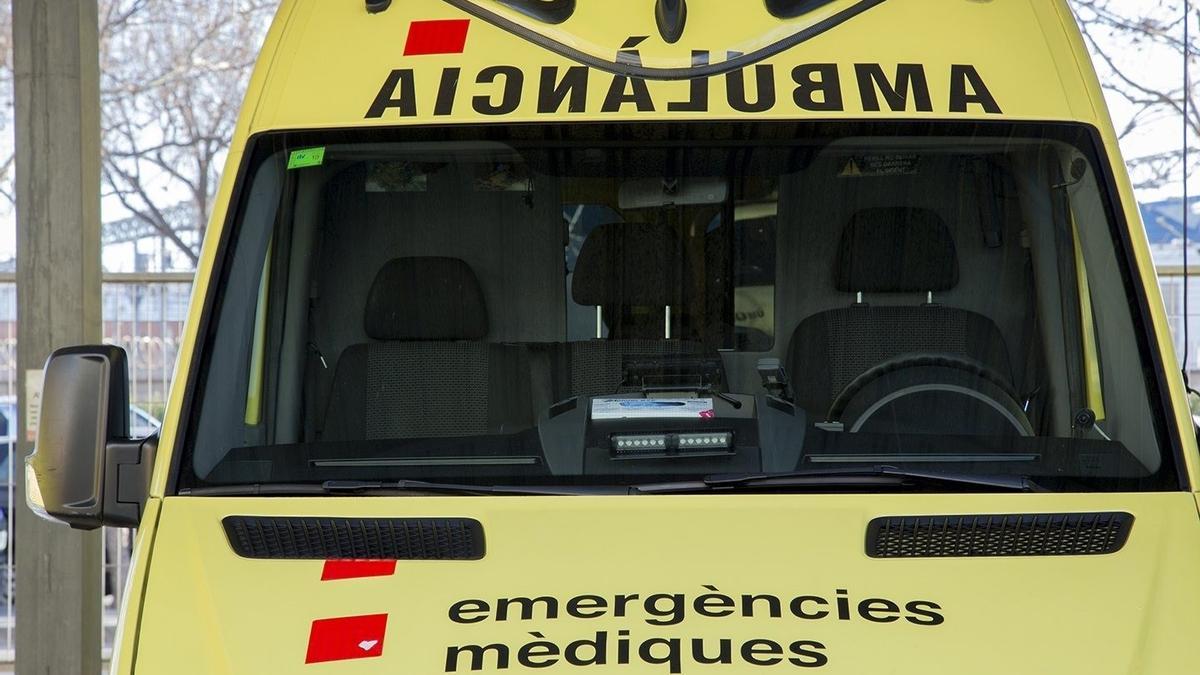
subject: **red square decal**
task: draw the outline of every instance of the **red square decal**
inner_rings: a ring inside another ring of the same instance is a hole
[[[382,656],[384,637],[388,614],[383,614],[322,619],[313,621],[310,634],[305,664],[377,657]]]
[[[464,51],[470,20],[465,19],[413,21],[410,25],[404,52],[404,56],[440,54],[459,54]]]
[[[372,577],[389,576],[394,574],[397,564],[395,560],[329,560],[324,563],[321,581]]]

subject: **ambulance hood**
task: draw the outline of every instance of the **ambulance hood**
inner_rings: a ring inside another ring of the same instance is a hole
[[[857,495],[505,498],[167,498],[159,514],[136,640],[135,673],[263,673],[626,672],[630,673],[783,672],[1010,675],[1015,672],[1093,675],[1186,673],[1200,625],[1200,524],[1191,494],[1125,495]],[[1125,544],[1108,554],[992,557],[874,558],[864,549],[869,523],[880,516],[1120,513],[1133,517]],[[322,527],[278,520],[285,517],[340,518],[392,518],[449,519],[459,525],[425,531],[427,549],[477,559],[366,562],[247,558],[234,549],[301,553],[282,544],[280,526],[308,547],[323,545]],[[230,529],[230,516],[253,516],[251,529]]]

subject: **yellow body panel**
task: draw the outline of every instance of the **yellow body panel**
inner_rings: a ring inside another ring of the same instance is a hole
[[[188,327],[166,413],[147,515],[138,539],[115,673],[444,673],[447,646],[504,642],[515,651],[539,633],[559,645],[603,631],[630,630],[633,637],[813,640],[825,645],[828,673],[1144,673],[1170,675],[1195,671],[1194,655],[1185,648],[1200,631],[1200,495],[824,495],[763,497],[234,499],[166,497],[204,307],[247,143],[254,134],[275,130],[435,124],[708,119],[936,119],[1073,121],[1097,128],[1115,180],[1160,355],[1164,355],[1176,432],[1182,439],[1187,483],[1200,486],[1195,436],[1146,239],[1101,90],[1065,0],[884,0],[862,10],[854,0],[839,0],[806,19],[775,23],[756,2],[689,0],[689,29],[676,45],[659,39],[649,0],[579,0],[578,16],[559,26],[545,27],[492,0],[443,1],[397,0],[382,14],[369,15],[357,0],[283,0],[249,88],[199,264]],[[221,528],[221,518],[230,514],[269,515],[475,517],[487,531],[488,555],[478,562],[401,562],[394,576],[321,583],[320,561],[255,562],[234,555]],[[654,626],[637,617],[453,624],[446,616],[450,604],[466,598],[681,593],[694,600],[708,585],[727,593],[817,594],[933,601],[944,609],[945,622],[936,626],[860,621],[689,617],[675,626]],[[1006,559],[873,560],[863,554],[863,528],[880,515],[1129,511],[1138,519],[1127,547],[1112,556]],[[690,82],[670,74],[645,82],[650,106],[625,103],[605,112],[606,97],[636,91],[606,67],[590,67],[582,106],[539,112],[541,77],[558,78],[580,62],[479,18],[488,12],[595,59],[614,59],[631,36],[652,36],[637,45],[642,66],[667,70],[689,67],[692,51],[706,50],[715,64],[734,51],[750,54],[809,29],[813,24],[858,8],[861,12],[789,48],[750,62],[740,81],[724,72],[707,80],[704,111],[682,111],[695,95]],[[314,618],[388,612],[384,656],[355,662],[304,666],[304,647]],[[922,112],[911,98],[905,111],[865,110],[857,64],[877,65],[893,82],[900,64],[917,64],[929,83],[930,109]],[[470,19],[462,54],[404,56],[405,38],[412,20]],[[835,64],[841,108],[809,111],[796,103],[795,67],[805,64]],[[999,113],[975,102],[958,111],[950,90],[969,65],[993,97]],[[519,100],[509,113],[489,115],[515,76],[487,70],[501,64],[520,72]],[[773,104],[756,113],[736,110],[728,91],[745,92],[745,103],[763,102],[762,80],[774,86]],[[668,665],[591,668],[603,672],[670,672]],[[413,95],[386,85],[396,71],[408,71]],[[443,80],[459,83],[441,113],[435,115]],[[379,97],[411,104],[411,115],[398,103],[368,117]]]
[[[417,673],[470,672],[469,659],[447,668],[447,648],[498,643],[511,648],[511,671],[527,671],[516,664],[516,651],[540,634],[561,647],[604,630],[610,634],[609,664],[596,672],[670,673],[669,666],[641,664],[635,645],[631,664],[617,665],[614,645],[621,629],[637,644],[651,638],[680,638],[688,645],[682,673],[706,672],[690,661],[691,638],[705,638],[712,654],[720,640],[818,641],[829,661],[821,673],[1128,674],[1179,675],[1195,671],[1191,636],[1200,631],[1200,526],[1191,494],[871,496],[833,495],[724,497],[255,499],[169,498],[164,502],[146,594],[154,599],[141,618],[137,673]],[[233,554],[221,526],[222,517],[241,514],[394,517],[434,515],[477,518],[486,532],[487,552],[481,561],[400,561],[393,575],[322,582],[322,561],[252,561]],[[902,514],[1049,512],[1124,509],[1137,518],[1127,545],[1115,555],[1030,558],[888,560],[868,558],[863,546],[866,524],[873,517]],[[316,618],[388,614],[381,657],[339,663],[304,665],[310,626]],[[574,618],[564,611],[569,599],[582,594],[613,598],[616,594],[683,594],[686,615],[674,625],[651,625],[641,604],[630,604],[625,617]],[[858,603],[870,599],[933,603],[945,621],[938,625],[867,621],[858,612]],[[559,601],[559,617],[496,620],[497,599],[546,596]],[[705,617],[694,610],[697,597],[713,592],[733,595],[740,609],[730,617]],[[493,617],[469,625],[450,621],[450,607],[469,598],[487,600]],[[790,601],[806,594],[827,599],[831,616],[809,621],[789,613]],[[749,618],[740,610],[744,594],[769,594],[781,598],[781,617],[771,617],[764,604]],[[835,616],[839,588],[851,602],[849,620]],[[737,655],[725,673],[754,670]],[[550,671],[575,668],[561,662]]]

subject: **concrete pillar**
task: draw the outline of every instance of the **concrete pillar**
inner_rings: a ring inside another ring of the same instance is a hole
[[[31,451],[25,406],[27,376],[37,377],[51,350],[66,345],[97,342],[101,339],[99,66],[97,0],[12,0],[15,90],[18,329],[18,466],[23,475],[24,457]],[[24,480],[18,479],[14,550],[16,562],[16,666],[21,675],[97,674],[101,666],[100,534],[79,532],[38,519],[24,505]]]

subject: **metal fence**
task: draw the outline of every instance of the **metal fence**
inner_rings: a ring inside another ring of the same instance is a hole
[[[163,413],[187,314],[192,282],[191,273],[178,274],[105,274],[102,293],[103,341],[126,348],[129,356],[131,408],[131,432],[148,436]],[[10,275],[0,278],[0,441],[12,449],[17,429],[16,383],[17,365],[16,286]],[[102,568],[103,646],[106,660],[111,652],[120,604],[128,572],[133,536],[132,531],[106,528],[103,533],[103,564]],[[0,539],[4,547],[3,567],[0,571],[0,662],[12,662],[15,636],[15,615],[13,585],[16,574],[12,537],[14,508],[12,487],[22,477],[16,458],[5,462],[4,476],[8,487],[3,520],[5,527]]]
[[[1184,312],[1184,268],[1177,266],[1160,266],[1158,270],[1159,282],[1174,342],[1176,356],[1181,362],[1186,354],[1190,381],[1194,387],[1200,382],[1200,321],[1197,320],[1200,315],[1200,267],[1189,266],[1189,272],[1187,276],[1188,304],[1186,318]],[[1190,330],[1184,332],[1185,320]],[[1188,342],[1185,346],[1185,334]]]

